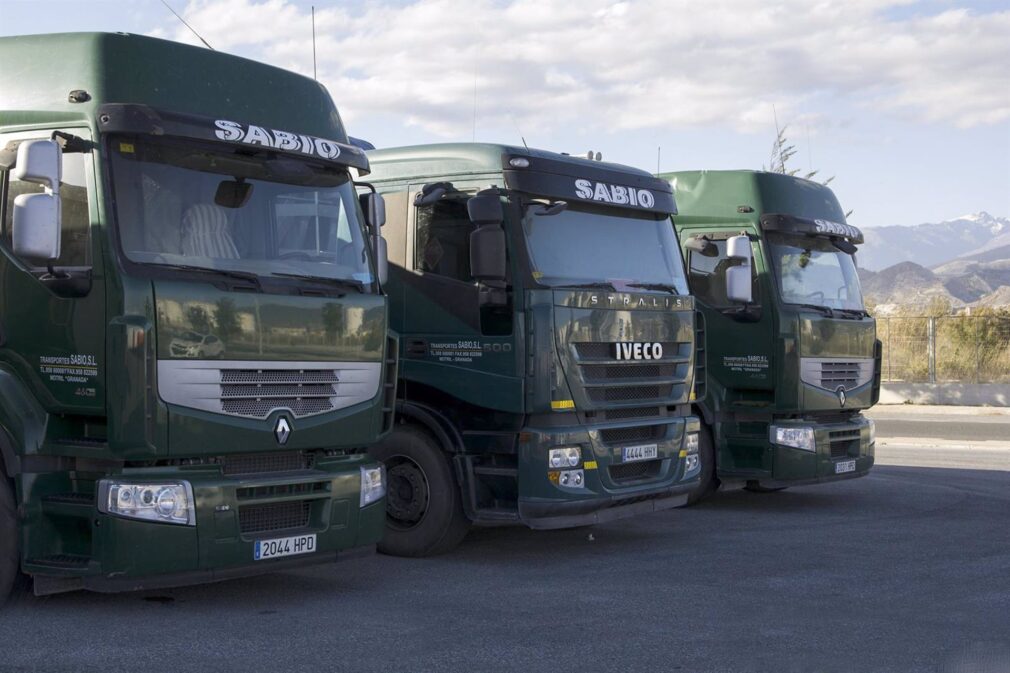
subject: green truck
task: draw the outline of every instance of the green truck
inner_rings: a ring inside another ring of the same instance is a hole
[[[832,191],[822,184],[782,174],[753,171],[696,171],[661,174],[672,186],[680,210],[673,220],[686,258],[690,287],[707,326],[707,395],[694,406],[703,423],[700,444],[703,475],[690,500],[695,501],[719,486],[742,485],[752,491],[770,491],[801,484],[865,476],[874,464],[874,424],[861,413],[879,399],[881,343],[876,338],[874,319],[864,309],[854,256],[864,237],[858,229],[845,223],[845,215]]]
[[[311,79],[240,58],[151,38],[121,34],[65,34],[0,38],[0,477],[0,600],[33,577],[36,595],[83,589],[107,592],[196,583],[250,575],[373,549],[385,529],[384,470],[365,450],[392,427],[397,345],[387,326],[387,304],[379,283],[384,270],[381,196],[357,194],[349,169],[367,173],[366,154],[350,144],[328,92]]]
[[[699,364],[694,303],[689,295],[678,244],[668,221],[676,208],[669,183],[630,167],[519,147],[468,142],[369,151],[374,185],[386,197],[391,324],[402,340],[396,428],[372,453],[386,464],[389,481],[386,536],[378,549],[396,555],[418,556],[446,551],[461,540],[470,525],[522,524],[539,529],[580,526],[681,505],[700,475],[697,447],[699,422],[691,410],[695,369]]]

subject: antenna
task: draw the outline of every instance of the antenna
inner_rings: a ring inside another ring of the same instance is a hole
[[[660,166],[661,160],[661,146],[657,146],[657,174],[661,172]]]
[[[475,60],[474,69],[473,101],[473,114],[472,137],[472,142],[475,142],[476,138],[477,112],[477,65]]]
[[[170,6],[166,0],[161,0],[162,4],[167,8],[202,42],[207,48],[213,51],[214,50],[208,42],[188,23]]]
[[[312,37],[313,68],[313,78],[317,80],[316,42],[314,8],[314,4],[311,8]]]

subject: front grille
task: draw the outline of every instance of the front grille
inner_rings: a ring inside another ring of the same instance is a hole
[[[593,402],[623,402],[640,401],[670,397],[673,390],[673,385],[648,385],[644,386],[633,386],[598,388],[588,388],[588,395]]]
[[[574,344],[577,356],[581,360],[615,360],[615,342],[576,342]],[[661,342],[663,350],[663,358],[660,362],[680,356],[680,348],[681,344],[678,342]]]
[[[821,368],[821,387],[831,389],[841,385],[849,389],[855,387],[860,377],[860,363],[856,362],[823,362]]]
[[[635,418],[645,418],[657,416],[661,414],[661,407],[638,407],[636,408],[624,408],[610,409],[600,412],[605,420],[617,420]]]
[[[288,472],[312,469],[314,462],[314,454],[296,451],[270,453],[227,455],[222,458],[222,471],[225,476]]]
[[[334,406],[329,399],[325,398],[292,399],[288,398],[264,398],[262,399],[225,399],[221,401],[222,411],[229,414],[262,418],[277,409],[289,409],[296,418],[332,410]]]
[[[639,441],[660,439],[665,434],[668,426],[664,425],[651,425],[649,426],[638,426],[619,428],[614,428],[604,429],[600,431],[600,440],[607,444],[634,442]]]
[[[665,378],[670,378],[677,375],[677,366],[673,364],[663,364],[649,363],[647,364],[584,364],[581,368],[586,380],[594,382],[609,380],[630,379]]]
[[[829,439],[830,457],[833,459],[842,458],[859,455],[860,441],[860,430],[855,429],[853,430],[846,430],[830,431],[828,435]]]
[[[287,502],[244,506],[239,508],[240,533],[247,534],[282,531],[306,527],[309,524],[311,509],[309,500],[299,502]]]
[[[849,390],[863,386],[871,382],[874,375],[874,362],[872,358],[850,360],[837,358],[802,358],[800,376],[805,383],[830,391],[836,391],[839,387]]]
[[[331,384],[340,382],[334,370],[232,370],[221,370],[221,383],[226,384]]]
[[[662,460],[653,460],[614,465],[609,467],[608,470],[611,480],[615,483],[633,481],[657,477],[662,466]]]

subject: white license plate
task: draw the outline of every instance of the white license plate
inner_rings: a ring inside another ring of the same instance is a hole
[[[641,445],[626,447],[622,447],[622,462],[633,462],[654,459],[658,456],[658,444],[650,444],[648,445]]]
[[[835,473],[838,474],[853,472],[856,470],[856,460],[848,460],[835,463]]]
[[[316,550],[316,534],[311,534],[291,537],[266,540],[256,540],[254,547],[254,561],[269,559],[311,553]]]

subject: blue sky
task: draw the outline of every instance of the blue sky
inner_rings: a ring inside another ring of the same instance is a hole
[[[832,186],[857,225],[917,224],[984,210],[1001,217],[1010,213],[1010,4],[991,0],[963,3],[941,0],[714,0],[701,3],[683,0],[401,0],[168,0],[215,48],[312,74],[310,7],[316,5],[319,77],[330,89],[352,135],[367,138],[378,146],[468,140],[519,142],[520,133],[530,145],[567,152],[601,151],[606,159],[656,170],[658,147],[662,147],[661,170],[767,166],[777,118],[798,150],[791,167],[836,177]],[[157,0],[0,0],[0,34],[94,30],[134,32],[194,43],[194,36]]]

